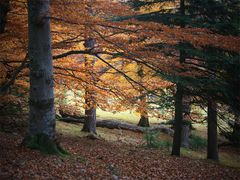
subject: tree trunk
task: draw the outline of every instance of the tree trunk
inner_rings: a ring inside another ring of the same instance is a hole
[[[180,156],[181,138],[182,125],[183,115],[182,101],[183,93],[183,89],[182,85],[178,83],[176,86],[177,86],[177,91],[175,95],[175,118],[174,129],[174,133],[172,149],[172,155]]]
[[[176,89],[177,89],[175,97],[175,118],[174,129],[174,133],[172,149],[172,155],[180,156],[180,154],[182,131],[183,112],[183,106],[182,102],[183,96],[183,87],[181,83],[179,81],[176,85]],[[180,13],[183,17],[185,14],[185,0],[180,0]],[[181,64],[185,62],[185,59],[186,53],[184,50],[180,50],[180,62]],[[184,22],[182,21],[180,25],[183,29],[185,26]],[[178,43],[181,45],[182,43],[183,42]]]
[[[7,20],[7,14],[10,9],[9,2],[9,0],[4,0],[0,2],[0,33],[4,33]]]
[[[140,106],[143,106],[139,108],[139,110],[141,114],[140,120],[139,121],[138,126],[145,127],[150,127],[148,115],[147,108],[146,96],[144,94],[143,97],[140,98],[141,104],[140,102]]]
[[[138,126],[145,127],[150,127],[149,119],[148,116],[148,112],[147,107],[148,109],[147,99],[147,95],[145,93],[143,88],[141,86],[140,89],[140,104],[139,111],[141,115],[140,119],[138,123]],[[137,69],[138,67],[137,74],[139,83],[142,83],[143,82],[144,74],[143,66],[142,64],[138,64]]]
[[[96,129],[96,94],[94,88],[95,83],[96,85],[96,79],[93,72],[94,70],[94,66],[95,62],[94,59],[89,59],[86,55],[85,60],[85,67],[87,70],[86,79],[90,82],[85,89],[85,120],[82,131],[87,132],[94,133],[92,134],[97,134]],[[86,49],[90,49],[94,48],[95,43],[93,39],[90,38],[85,41],[84,45]]]
[[[207,159],[211,159],[217,161],[218,161],[218,152],[217,135],[217,117],[216,104],[212,99],[208,100],[208,138],[207,155]]]
[[[232,140],[234,144],[235,145],[240,146],[240,117],[239,113],[235,113],[235,120],[233,128],[232,136]]]
[[[38,149],[44,153],[53,154],[60,154],[65,153],[59,146],[56,142],[55,131],[55,115],[54,108],[53,77],[53,69],[52,60],[51,45],[50,24],[50,20],[46,17],[49,16],[49,12],[50,0],[28,0],[28,19],[29,41],[28,48],[30,63],[30,91],[29,106],[30,110],[29,115],[29,125],[28,134],[25,138],[23,142],[25,144],[29,147],[34,149]]]
[[[96,129],[96,109],[93,105],[93,107],[87,107],[87,109],[85,109],[85,115],[84,120],[85,118],[84,124],[82,130],[82,131],[87,132],[94,133],[92,134],[97,134]]]
[[[181,137],[181,143],[182,147],[187,147],[188,149],[189,145],[189,140],[190,130],[190,126],[188,125],[183,125],[182,128],[182,137],[181,135],[182,139]]]
[[[190,97],[185,95],[184,94],[182,103],[183,105],[183,118],[182,133],[182,137],[181,141],[182,141],[181,145],[184,147],[189,147],[189,142],[190,128],[190,124],[189,126],[190,120],[190,114],[191,110],[190,103]]]
[[[144,115],[141,115],[141,117],[139,121],[138,126],[145,127],[150,127],[149,120],[149,118]]]

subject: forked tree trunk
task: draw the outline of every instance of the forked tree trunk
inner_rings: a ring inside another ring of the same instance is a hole
[[[207,154],[207,159],[209,159],[213,160],[218,161],[218,152],[217,135],[217,117],[216,104],[212,99],[208,100],[208,137]]]
[[[7,14],[10,9],[9,2],[9,0],[2,0],[0,3],[0,33],[4,33],[7,20]]]
[[[29,41],[28,48],[30,63],[30,92],[29,105],[30,109],[29,116],[29,125],[28,134],[25,138],[23,142],[26,145],[31,148],[38,149],[45,153],[54,154],[60,154],[64,153],[56,142],[55,131],[55,119],[54,104],[53,81],[53,68],[52,61],[51,44],[50,25],[50,21],[48,18],[50,2],[49,0],[28,0],[28,19]]]

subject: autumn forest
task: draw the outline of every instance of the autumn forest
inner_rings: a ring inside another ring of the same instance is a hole
[[[240,26],[240,2],[235,0],[68,0],[0,0],[0,179],[171,179],[239,179],[240,173]]]

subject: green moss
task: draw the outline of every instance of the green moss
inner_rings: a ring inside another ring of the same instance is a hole
[[[51,154],[53,155],[66,156],[70,154],[65,150],[55,141],[49,139],[47,135],[43,134],[37,134],[33,136],[29,135],[26,136],[23,141],[23,144],[27,146],[28,148],[33,149],[39,150],[41,152],[45,154]]]

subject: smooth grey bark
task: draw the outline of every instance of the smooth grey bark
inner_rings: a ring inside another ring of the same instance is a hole
[[[207,159],[209,159],[213,160],[218,161],[218,151],[217,134],[217,115],[216,104],[213,100],[209,99],[208,102],[208,136],[207,155]]]
[[[85,106],[86,104],[85,112],[85,120],[82,131],[87,132],[94,133],[92,134],[97,134],[96,129],[96,94],[93,88],[93,86],[90,82],[85,89]],[[96,82],[96,80],[93,74],[89,74],[92,73],[94,64],[94,59],[91,63],[86,57],[85,62],[85,66],[90,72],[86,75],[89,81],[93,81],[92,82],[94,85]],[[85,41],[84,45],[86,49],[93,49],[95,44],[95,43],[94,39],[90,38]]]
[[[190,103],[190,98],[189,96],[183,95],[183,101],[182,99],[183,109],[183,119],[182,132],[181,145],[184,147],[189,147],[189,140],[190,130],[190,126],[188,122],[190,121],[190,114],[191,110]]]
[[[28,0],[28,19],[29,41],[28,48],[30,63],[30,93],[29,104],[30,108],[29,119],[29,135],[32,136],[40,134],[44,134],[46,136],[51,140],[55,140],[55,123],[54,100],[54,95],[53,88],[54,84],[53,79],[53,67],[52,63],[51,42],[50,25],[50,21],[47,17],[49,13],[50,0]]]
[[[182,147],[187,147],[188,149],[189,145],[189,141],[190,129],[189,125],[183,125],[182,128],[181,144]]]
[[[2,0],[0,3],[0,33],[4,33],[7,20],[7,13],[9,12],[10,8],[9,0]]]

